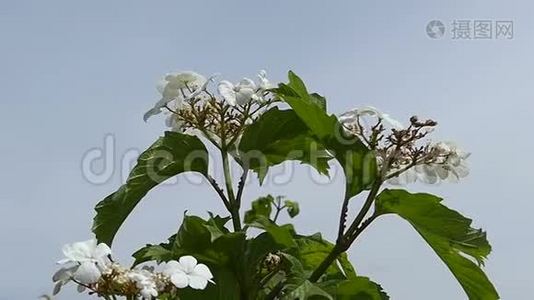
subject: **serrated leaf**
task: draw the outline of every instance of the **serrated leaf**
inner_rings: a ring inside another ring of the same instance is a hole
[[[389,296],[384,292],[381,286],[371,281],[369,278],[359,276],[349,280],[324,282],[324,284],[319,284],[324,290],[335,296],[334,299],[339,300],[388,300]]]
[[[212,243],[220,237],[228,233],[229,233],[229,231],[225,226],[226,223],[230,220],[231,220],[231,217],[224,217],[224,218],[217,215],[216,216],[209,212],[210,217],[207,221],[205,225],[204,225],[209,232],[210,234],[210,240]]]
[[[490,300],[499,298],[497,291],[484,273],[480,266],[491,250],[491,246],[487,240],[485,232],[471,227],[472,220],[465,217],[456,211],[450,209],[441,203],[442,199],[433,195],[423,193],[413,194],[403,190],[384,190],[376,199],[376,212],[380,214],[394,213],[400,216],[410,223],[419,233],[448,267],[456,278],[470,299]]]
[[[151,189],[169,178],[184,172],[193,171],[206,175],[208,167],[208,154],[204,145],[197,137],[174,132],[166,132],[164,136],[160,138],[144,152],[139,156],[137,164],[130,173],[126,183],[113,193],[97,204],[95,208],[96,212],[92,229],[99,241],[110,245],[120,227],[139,202]]]
[[[288,76],[290,82],[286,84],[280,84],[278,88],[273,90],[277,96],[287,102],[312,133],[320,144],[333,153],[334,156],[343,168],[346,179],[346,197],[352,197],[369,187],[376,177],[376,160],[373,153],[358,139],[353,137],[349,138],[345,136],[342,126],[335,115],[328,115],[324,108],[323,102],[324,98],[317,94],[309,94],[303,82],[297,75],[290,71]]]
[[[249,168],[257,173],[261,183],[266,175],[269,168],[276,165],[289,160],[296,160],[314,167],[319,173],[328,175],[328,160],[331,158],[311,136],[307,127],[299,118],[293,110],[280,110],[275,106],[268,111],[261,115],[256,121],[246,128],[239,144],[239,150],[241,154],[241,159]]]

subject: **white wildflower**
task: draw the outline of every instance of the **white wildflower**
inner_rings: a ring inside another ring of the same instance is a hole
[[[60,264],[74,263],[75,265],[68,268],[64,268],[64,271],[61,270],[56,273],[54,281],[60,282],[64,281],[65,276],[69,275],[77,281],[83,284],[89,284],[96,283],[101,276],[103,271],[111,264],[109,257],[111,254],[111,249],[104,243],[97,244],[96,238],[91,240],[65,245],[62,250],[66,258],[57,262]]]
[[[170,261],[164,264],[162,273],[169,277],[174,286],[178,288],[184,288],[188,286],[194,289],[205,289],[209,281],[212,282],[213,275],[207,266],[203,264],[199,264],[195,258],[191,256],[183,256],[177,261]]]

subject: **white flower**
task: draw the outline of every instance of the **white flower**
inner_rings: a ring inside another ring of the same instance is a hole
[[[431,146],[430,158],[419,163],[413,167],[403,172],[397,176],[387,180],[388,183],[396,185],[403,185],[415,182],[417,180],[427,184],[436,184],[442,181],[456,182],[460,179],[465,177],[469,174],[469,170],[465,160],[470,156],[470,153],[465,152],[459,148],[452,142],[440,142]],[[393,170],[389,173],[393,173],[406,167],[405,165]]]
[[[65,245],[62,250],[66,258],[57,262],[60,264],[75,263],[75,266],[58,271],[54,277],[59,280],[55,280],[53,281],[63,282],[66,276],[68,275],[77,281],[84,284],[89,284],[96,283],[100,278],[103,272],[111,263],[109,257],[111,254],[111,249],[104,243],[97,244],[96,238],[91,240]]]
[[[143,299],[152,299],[158,296],[157,286],[153,278],[153,274],[146,270],[133,270],[128,273],[128,278],[134,282],[135,282],[136,286],[139,290],[139,294],[141,295]]]
[[[434,161],[426,164],[416,166],[416,170],[418,174],[418,179],[426,183],[433,184],[442,181],[456,182],[460,179],[466,177],[469,173],[469,169],[466,163],[466,159],[470,156],[470,153],[463,151],[452,142],[439,142],[432,146],[433,153],[436,157]]]
[[[251,79],[245,78],[235,85],[230,82],[226,80],[221,81],[218,86],[218,90],[221,95],[229,104],[233,106],[246,104],[252,100],[257,100],[259,99],[256,94],[257,88],[255,83]]]
[[[191,256],[183,256],[177,261],[170,261],[165,264],[162,273],[170,278],[171,282],[178,288],[184,288],[188,286],[194,289],[205,289],[208,283],[209,282],[213,283],[212,279],[213,275],[207,266],[203,264],[199,264],[195,258]]]
[[[371,117],[375,117],[382,121],[385,126],[390,127],[394,129],[400,130],[404,128],[403,124],[393,118],[388,114],[382,112],[375,108],[371,106],[365,106],[360,108],[356,108],[350,111],[344,113],[340,115],[339,120],[344,127],[348,127],[352,125],[356,125],[358,118],[363,118],[367,116]]]
[[[202,84],[202,85],[187,96],[185,100],[188,100],[194,98],[198,96],[203,92],[206,91],[209,83],[214,81],[214,79],[220,74],[215,74],[211,76]]]
[[[70,282],[72,278],[74,273],[77,269],[77,265],[72,267],[66,268],[62,268],[55,273],[52,278],[53,282],[56,283],[54,287],[53,294],[54,295],[58,294],[63,286]]]
[[[203,88],[207,82],[204,76],[191,71],[184,71],[182,72],[176,72],[167,74],[158,84],[157,87],[158,91],[162,94],[162,98],[148,111],[144,114],[143,118],[145,122],[152,116],[159,114],[163,108],[171,101],[177,102],[177,106],[180,106],[186,92],[192,94]]]
[[[258,73],[259,83],[259,88],[262,90],[266,90],[271,89],[275,87],[267,78],[266,75],[267,74],[265,70],[260,70],[259,75]]]
[[[405,185],[416,182],[418,175],[415,169],[415,168],[412,167],[399,174],[398,176],[391,178],[387,180],[387,183],[394,185]]]

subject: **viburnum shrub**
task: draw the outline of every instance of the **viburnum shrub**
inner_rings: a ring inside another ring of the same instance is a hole
[[[166,75],[158,86],[162,98],[144,116],[145,120],[162,112],[167,114],[166,124],[171,128],[141,155],[125,184],[97,204],[93,227],[94,239],[64,246],[62,267],[53,277],[56,295],[65,284],[74,283],[79,290],[106,299],[276,299],[389,299],[382,287],[356,271],[345,254],[366,228],[385,214],[394,214],[404,219],[417,231],[454,275],[470,299],[498,299],[498,294],[481,267],[491,250],[484,231],[471,227],[472,221],[444,205],[440,197],[425,193],[414,193],[391,187],[419,181],[432,184],[444,181],[457,181],[469,174],[465,161],[470,155],[451,142],[430,142],[428,137],[437,125],[436,121],[412,117],[405,122],[400,122],[372,107],[361,107],[337,116],[327,113],[326,98],[309,91],[298,76],[289,71],[289,82],[272,85],[262,70],[256,82],[246,78],[235,84],[225,80],[219,82],[215,92],[215,77],[206,78],[194,72],[179,72]],[[110,248],[117,232],[127,217],[149,191],[167,179],[186,172],[200,173],[226,207],[227,215],[194,216],[185,214],[178,232],[171,232],[168,240],[157,245],[147,245],[134,253],[134,267],[125,267],[116,261]],[[330,204],[338,203],[340,210],[338,231],[336,239],[329,241],[319,234],[301,235],[292,224],[279,224],[278,215],[287,213],[292,219],[300,213],[298,204],[283,197],[267,195],[256,200],[242,199],[247,175],[254,174],[263,182],[270,168],[290,160],[309,164],[321,174],[328,175],[332,166],[340,165],[346,180],[344,198]],[[209,149],[221,157],[224,180],[219,183],[208,170]],[[230,171],[233,164],[237,164],[242,172],[236,181]],[[351,212],[352,202],[358,202],[359,211]],[[243,206],[252,207],[247,212],[242,211]]]

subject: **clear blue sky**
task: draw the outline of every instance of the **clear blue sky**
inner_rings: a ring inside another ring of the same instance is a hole
[[[455,140],[471,152],[471,176],[459,185],[411,186],[411,190],[423,190],[445,196],[447,204],[476,219],[476,225],[487,230],[494,249],[486,269],[504,299],[525,299],[534,294],[533,253],[534,204],[531,193],[534,143],[531,132],[534,88],[532,81],[534,42],[533,4],[529,1],[257,1],[1,1],[0,5],[0,127],[2,136],[0,182],[0,252],[3,258],[0,276],[0,299],[32,299],[52,289],[51,277],[63,243],[89,238],[94,204],[120,185],[120,158],[130,149],[145,149],[164,129],[163,120],[156,118],[145,124],[141,115],[158,99],[154,84],[164,72],[191,69],[206,74],[221,72],[225,78],[236,80],[245,75],[250,76],[265,67],[273,81],[282,81],[290,68],[303,77],[311,88],[327,96],[331,112],[340,112],[359,105],[372,104],[402,119],[414,114],[431,117],[441,122],[436,137]],[[380,282],[394,299],[465,299],[460,287],[440,261],[405,222],[389,216],[374,224],[349,254],[359,273]],[[184,210],[203,215],[207,209],[223,212],[209,186],[195,186],[184,182],[154,190],[127,221],[113,249],[125,263],[130,253],[145,243],[162,241],[176,230]],[[302,211],[296,226],[307,233],[322,231],[330,238],[334,237],[342,189],[341,177],[332,184],[313,186],[306,167],[298,168],[292,183],[279,187],[281,193],[301,203]],[[514,20],[514,40],[452,40],[449,25],[455,19]],[[94,186],[83,179],[80,166],[83,154],[91,148],[101,147],[106,133],[115,135],[117,159],[110,163],[117,169],[109,182]],[[445,37],[434,41],[425,34],[425,25],[432,19],[441,19],[448,28]],[[273,185],[258,188],[251,183],[247,197],[276,192]],[[84,299],[70,290],[57,299]]]

